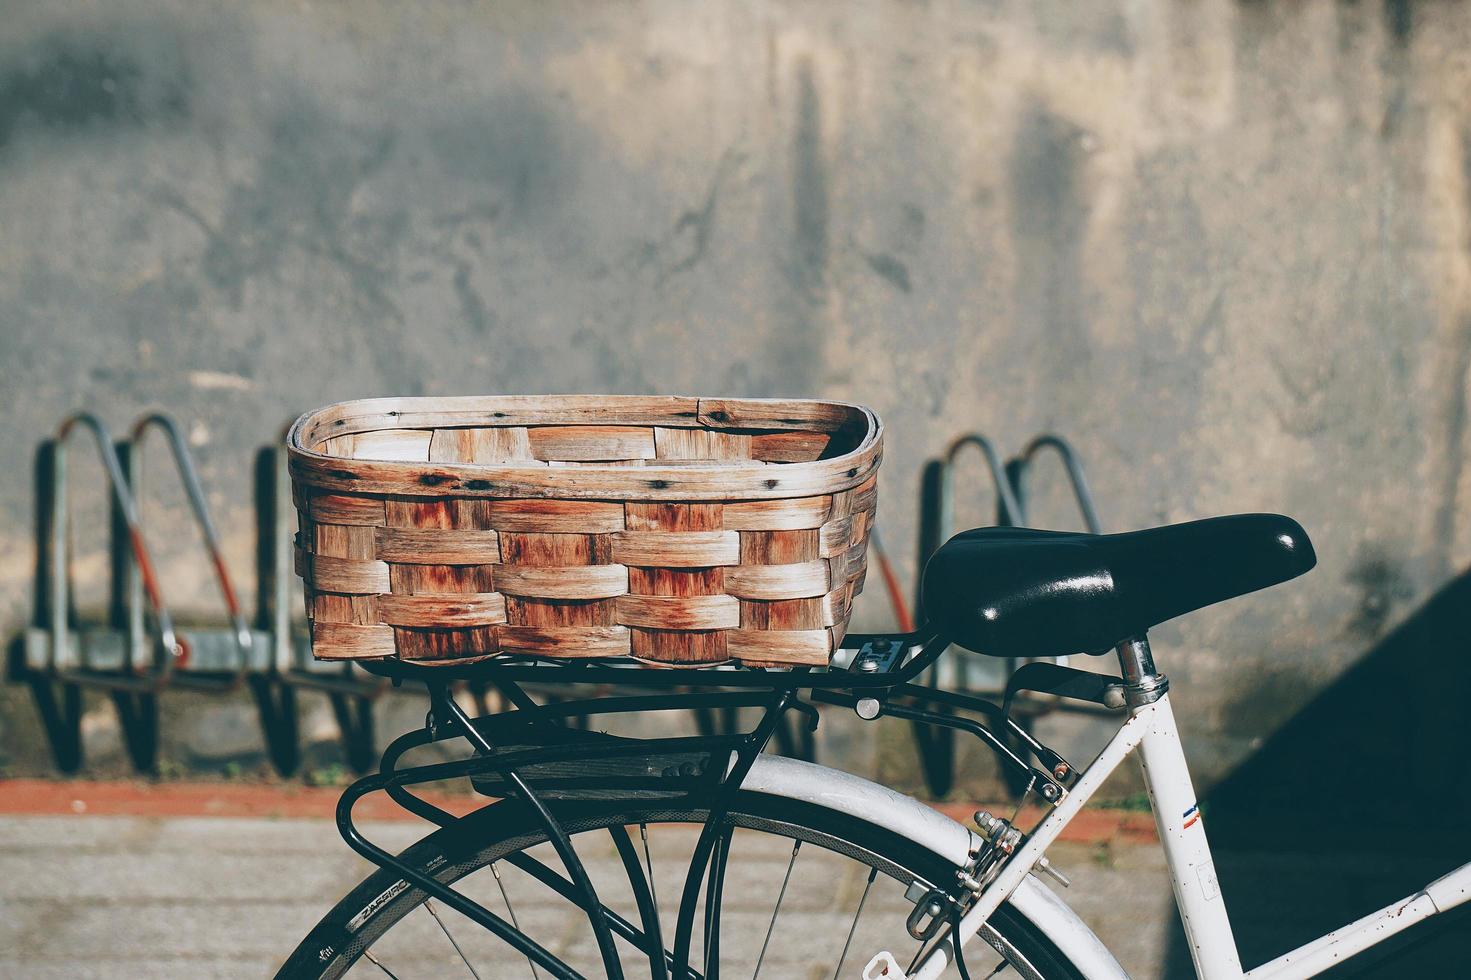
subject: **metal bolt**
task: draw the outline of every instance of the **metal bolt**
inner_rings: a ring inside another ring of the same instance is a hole
[[[988,840],[992,840],[1001,827],[1003,823],[988,811],[977,811],[973,816],[973,820],[976,824],[981,836]]]
[[[858,670],[861,672],[871,673],[878,670],[879,664],[877,660],[872,658],[865,658],[858,663]]]
[[[1042,856],[1038,860],[1034,866],[1035,869],[1048,875],[1058,882],[1064,887],[1070,887],[1070,879],[1065,875],[1052,866],[1046,857]]]
[[[1058,763],[1053,770],[1053,777],[1060,780],[1067,778],[1071,771],[1069,767],[1066,763]]]
[[[855,706],[855,710],[859,717],[865,720],[873,720],[879,716],[881,708],[880,702],[874,698],[863,698],[858,700]]]

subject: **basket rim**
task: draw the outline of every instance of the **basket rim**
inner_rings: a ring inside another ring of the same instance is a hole
[[[883,423],[875,411],[859,404],[834,400],[674,396],[549,394],[532,395],[410,396],[345,400],[303,413],[292,425],[286,438],[291,479],[320,490],[339,494],[663,501],[788,499],[840,492],[863,484],[876,474],[882,455]],[[337,426],[339,433],[373,430],[351,428],[346,419],[394,419],[378,428],[430,429],[456,427],[453,416],[480,413],[481,419],[464,418],[458,428],[489,423],[485,417],[510,418],[557,410],[577,420],[539,424],[588,425],[672,425],[690,428],[832,431],[840,424],[861,419],[867,428],[854,449],[829,459],[751,467],[715,466],[637,466],[559,467],[447,462],[401,461],[331,456],[307,448],[307,433],[323,423]]]

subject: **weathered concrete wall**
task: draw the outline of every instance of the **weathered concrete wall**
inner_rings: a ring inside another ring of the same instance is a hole
[[[32,446],[72,407],[94,407],[121,426],[143,407],[161,407],[187,420],[237,568],[252,561],[247,454],[297,411],[335,399],[385,393],[604,391],[835,395],[876,405],[889,424],[882,521],[891,545],[911,542],[916,468],[959,430],[978,426],[1013,448],[1038,429],[1060,429],[1083,445],[1106,522],[1115,529],[1258,508],[1296,515],[1317,539],[1322,567],[1301,583],[1193,616],[1156,634],[1198,756],[1218,774],[1434,591],[1471,555],[1466,479],[1468,366],[1471,358],[1471,9],[1450,3],[1284,2],[749,4],[217,4],[141,0],[100,5],[7,4],[0,31],[0,451],[0,596],[7,628],[28,615]],[[163,545],[166,584],[183,605],[210,601],[180,539]],[[12,696],[4,723],[12,759],[30,710]],[[859,612],[865,626],[886,622],[882,597],[871,595]],[[1060,499],[1040,508],[1043,520],[1071,521]]]

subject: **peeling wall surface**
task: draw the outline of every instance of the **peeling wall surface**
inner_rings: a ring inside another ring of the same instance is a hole
[[[72,408],[94,408],[121,429],[142,409],[162,408],[186,420],[233,564],[247,584],[254,551],[248,456],[302,409],[366,395],[571,391],[830,396],[872,404],[888,422],[881,525],[910,582],[919,466],[962,430],[981,429],[1013,451],[1038,430],[1059,430],[1081,446],[1105,522],[1114,531],[1235,511],[1276,510],[1299,518],[1315,539],[1322,564],[1306,579],[1160,627],[1154,640],[1205,783],[1224,772],[1445,585],[1471,558],[1467,396],[1471,323],[1471,6],[1398,2],[1095,2],[486,5],[121,2],[67,6],[13,0],[0,27],[0,447],[0,616],[8,637],[30,614],[33,447]],[[177,606],[214,608],[190,538],[154,511],[165,585]],[[0,733],[10,759],[31,710],[12,687]],[[1039,523],[1077,526],[1061,494],[1037,501]],[[874,587],[858,609],[858,626],[883,628],[891,619]],[[79,572],[104,570],[99,543],[80,532]],[[992,508],[978,468],[969,518],[981,523]]]

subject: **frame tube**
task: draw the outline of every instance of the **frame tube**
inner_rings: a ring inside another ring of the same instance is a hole
[[[1243,975],[1239,956],[1221,892],[1169,698],[1165,696],[1134,716],[1147,724],[1137,749],[1139,762],[1171,876],[1172,885],[1196,973],[1203,980],[1237,980]]]
[[[1254,980],[1295,980],[1314,976],[1428,918],[1471,900],[1471,862],[1428,885],[1422,891],[1396,902],[1248,972],[1245,976]]]

